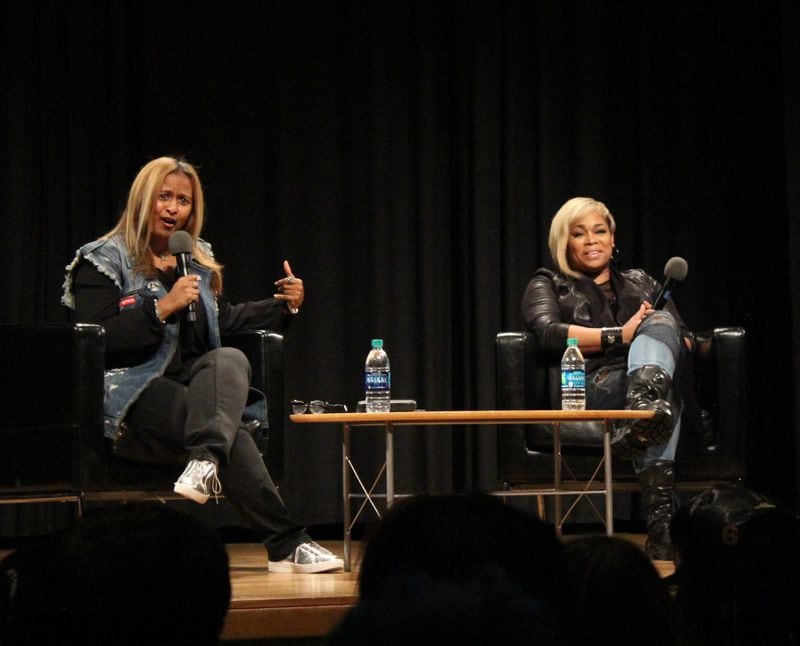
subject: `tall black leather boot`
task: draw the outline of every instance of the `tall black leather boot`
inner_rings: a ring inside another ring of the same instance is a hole
[[[648,365],[637,369],[629,375],[625,410],[652,410],[656,415],[650,419],[624,420],[617,425],[612,435],[611,444],[613,452],[621,458],[630,459],[637,457],[650,446],[663,444],[670,438],[675,422],[675,415],[672,405],[667,399],[672,383],[671,375],[658,366]]]
[[[669,533],[671,519],[678,506],[678,501],[675,484],[674,462],[665,460],[657,460],[650,463],[639,475],[647,532],[645,551],[649,558],[656,560],[673,560],[673,548]]]

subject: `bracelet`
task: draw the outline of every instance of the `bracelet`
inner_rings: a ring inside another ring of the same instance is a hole
[[[153,299],[153,302],[155,315],[159,322],[166,325],[166,321],[162,318],[159,307],[157,299]]]
[[[610,328],[601,328],[601,347],[604,349],[614,346],[622,346],[624,345],[622,333],[622,327],[614,327]]]

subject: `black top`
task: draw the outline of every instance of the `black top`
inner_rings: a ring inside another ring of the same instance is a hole
[[[163,337],[163,323],[156,317],[154,299],[144,299],[144,306],[119,310],[120,290],[111,278],[103,274],[90,262],[82,260],[74,271],[75,314],[78,321],[103,325],[106,332],[106,369],[136,365],[146,360],[156,352]],[[273,299],[237,304],[232,304],[223,298],[217,298],[220,334],[225,335],[239,330],[266,328],[281,332],[291,317],[281,301]],[[194,323],[187,320],[187,307],[169,318],[167,322],[174,322],[176,315],[180,325],[180,352],[176,352],[165,372],[166,376],[179,378],[196,358],[208,351],[208,324],[204,309],[199,302],[196,311],[197,319]],[[175,273],[158,271],[158,279],[168,291],[176,281]]]
[[[526,327],[535,334],[541,347],[550,358],[557,360],[563,354],[570,324],[597,328],[622,326],[639,308],[643,300],[653,301],[660,288],[660,283],[640,269],[618,270],[612,266],[610,284],[598,285],[590,278],[581,276],[576,278],[545,268],[538,269],[529,283],[522,300],[522,312]],[[587,357],[587,372],[601,365],[622,363],[626,361],[627,349],[615,345],[605,349],[603,353]],[[674,317],[684,335],[692,336],[682,320],[671,298],[665,307]]]

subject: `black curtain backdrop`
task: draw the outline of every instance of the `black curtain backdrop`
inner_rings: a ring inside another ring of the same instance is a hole
[[[674,296],[684,318],[694,329],[741,324],[749,333],[749,483],[791,505],[798,499],[798,422],[794,374],[800,363],[800,176],[798,11],[792,2],[483,2],[160,2],[14,1],[4,7],[0,28],[0,207],[5,232],[0,240],[5,276],[0,321],[60,320],[62,271],[78,246],[112,228],[135,172],[150,158],[181,153],[200,168],[208,203],[207,238],[226,267],[226,290],[233,300],[268,295],[286,257],[307,285],[307,301],[287,340],[287,397],[356,403],[362,396],[362,370],[371,337],[382,337],[392,362],[393,397],[412,398],[427,409],[494,408],[494,336],[500,331],[521,329],[520,297],[535,268],[550,263],[546,237],[551,216],[570,196],[587,195],[604,201],[616,216],[623,263],[660,276],[667,258],[683,255],[691,271]],[[398,488],[438,492],[497,487],[495,437],[492,428],[402,429],[396,437]],[[288,427],[284,440],[285,499],[300,521],[314,526],[341,519],[339,428],[325,425]],[[357,460],[378,467],[383,438],[362,430],[354,436]]]

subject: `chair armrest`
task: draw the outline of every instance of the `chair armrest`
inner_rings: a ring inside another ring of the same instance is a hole
[[[697,333],[694,356],[696,389],[699,405],[711,414],[713,422],[713,434],[708,443],[721,453],[733,457],[740,465],[744,465],[746,425],[746,355],[745,332],[742,327],[721,327]]]
[[[252,372],[251,382],[253,387],[265,394],[267,401],[268,431],[262,432],[261,437],[257,442],[261,451],[264,455],[272,478],[277,482],[283,481],[283,432],[287,425],[288,417],[285,393],[284,339],[282,335],[268,330],[245,330],[223,338],[223,344],[240,349],[249,359]]]
[[[553,409],[553,401],[552,386],[560,387],[560,382],[551,383],[553,379],[548,365],[541,356],[541,352],[534,333],[525,332],[501,332],[496,335],[496,400],[498,409]]]
[[[265,394],[267,399],[269,427],[271,431],[278,431],[283,429],[285,425],[286,407],[284,393],[284,381],[285,375],[283,349],[283,335],[267,330],[246,330],[227,336],[223,340],[224,345],[238,348],[247,356],[250,362],[252,371],[252,386]]]
[[[496,335],[495,355],[496,363],[496,404],[498,409],[514,410],[523,409],[525,401],[525,337],[523,332],[502,332]]]
[[[88,457],[81,447],[90,447],[95,455],[101,455],[104,447],[103,430],[103,384],[105,353],[105,332],[103,326],[87,324],[57,323],[26,323],[22,324],[0,324],[0,342],[4,350],[0,353],[0,370],[5,376],[3,414],[0,418],[0,434],[5,442],[12,442],[16,456],[4,455],[1,463],[6,466],[6,460],[15,460],[14,469],[19,469],[19,477],[48,480],[48,470],[53,475],[70,465],[69,479],[79,488],[85,480]]]
[[[33,429],[89,421],[102,428],[102,406],[105,347],[105,332],[102,326],[89,324],[29,323],[29,324],[0,324],[0,342],[4,350],[0,355],[0,369],[6,377],[4,388],[4,408],[0,423],[3,428]]]

